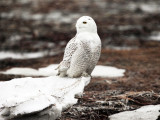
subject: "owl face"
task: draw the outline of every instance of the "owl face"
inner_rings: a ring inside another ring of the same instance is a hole
[[[87,16],[83,16],[81,17],[77,20],[76,27],[78,33],[81,32],[97,32],[97,27],[95,22],[91,17]]]

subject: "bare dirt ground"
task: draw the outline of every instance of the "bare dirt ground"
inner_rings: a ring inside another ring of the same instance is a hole
[[[85,89],[83,98],[78,98],[79,102],[75,105],[62,113],[62,117],[59,119],[97,119],[101,120],[104,119],[108,119],[108,116],[115,113],[127,110],[132,110],[140,107],[141,106],[153,104],[160,104],[160,88],[159,90],[160,82],[160,52],[159,54],[160,43],[156,42],[148,42],[146,47],[141,48],[133,50],[115,50],[103,49],[101,57],[99,63],[100,64],[111,66],[115,66],[119,68],[123,68],[126,69],[125,76],[120,78],[92,78],[90,83]],[[9,59],[1,60],[0,63],[3,70],[14,67],[28,67],[32,66],[33,68],[37,68],[47,66],[54,63],[58,63],[62,58],[63,54],[49,57],[35,59],[23,60],[17,60]],[[25,76],[10,75],[6,75],[0,74],[0,80],[6,81],[15,78],[23,77]]]
[[[66,44],[75,34],[75,20],[79,17],[86,14],[92,16],[96,21],[98,28],[98,32],[102,40],[102,47],[103,45],[101,56],[98,64],[116,67],[126,69],[125,76],[120,78],[92,78],[91,82],[85,89],[83,97],[79,99],[78,103],[72,107],[64,111],[60,119],[64,120],[77,119],[94,119],[99,120],[108,119],[108,116],[112,114],[127,110],[132,110],[145,105],[156,104],[160,104],[160,41],[152,41],[150,37],[151,36],[160,31],[160,15],[158,12],[160,9],[156,6],[160,5],[159,0],[151,1],[153,0],[141,0],[143,1],[133,0],[129,1],[123,0],[111,1],[113,0],[101,0],[101,2],[93,1],[95,2],[79,2],[72,0],[65,2],[65,0],[61,0],[55,3],[55,0],[48,0],[44,2],[40,0],[35,0],[35,2],[28,0],[28,2],[15,0],[11,2],[8,0],[2,0],[0,3],[1,7],[0,8],[0,51],[9,51],[21,53],[30,52],[43,51],[47,50],[49,52],[58,52],[54,55],[47,55],[41,58],[29,59],[24,60],[7,58],[7,59],[0,60],[0,71],[3,71],[13,67],[27,67],[38,68],[47,66],[54,63],[58,63],[62,60],[64,48]],[[0,74],[0,81],[7,81],[16,78],[23,77],[25,76],[11,75],[6,75]],[[51,18],[49,13],[54,13]],[[152,7],[146,7],[147,5]]]

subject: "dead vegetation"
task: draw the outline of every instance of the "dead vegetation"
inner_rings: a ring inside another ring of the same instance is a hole
[[[160,82],[160,43],[157,41],[150,41],[150,37],[153,32],[160,30],[159,26],[160,24],[160,14],[155,12],[151,13],[144,12],[140,5],[144,3],[147,4],[153,3],[158,5],[160,0],[140,0],[142,1],[132,0],[128,1],[124,0],[102,0],[100,2],[96,0],[92,2],[85,2],[70,0],[67,2],[64,0],[57,1],[53,0],[46,0],[45,2],[40,0],[28,0],[25,4],[23,1],[13,0],[2,0],[0,3],[0,12],[9,14],[8,18],[1,14],[0,19],[0,51],[10,51],[23,53],[24,52],[32,52],[48,50],[49,51],[61,51],[60,53],[53,56],[46,56],[42,58],[35,59],[17,60],[9,58],[8,59],[0,60],[0,71],[3,71],[13,67],[27,67],[38,68],[47,66],[54,63],[58,63],[61,61],[65,44],[75,35],[75,20],[82,15],[91,15],[95,20],[98,27],[98,32],[102,40],[103,47],[101,57],[98,64],[118,67],[126,70],[125,76],[121,78],[92,78],[91,82],[85,89],[83,97],[78,99],[78,103],[72,107],[64,111],[60,119],[64,120],[79,119],[84,120],[89,119],[94,120],[107,120],[109,115],[123,111],[135,109],[145,105],[156,104],[160,104],[160,88],[159,90]],[[59,23],[59,20],[53,20],[49,22],[45,22],[45,18],[37,20],[33,20],[30,18],[26,19],[22,19],[23,12],[31,14],[29,15],[42,14],[46,16],[50,13],[59,12],[61,13],[60,20],[72,15],[77,15],[77,18],[68,23]],[[24,76],[12,75],[6,75],[0,74],[0,81],[5,81]],[[132,4],[138,6],[134,9],[125,8]],[[19,39],[10,40],[15,36],[19,36]],[[11,17],[13,12],[18,11],[15,16]],[[50,46],[50,43],[54,44],[54,46]],[[117,46],[120,50],[116,50]]]
[[[69,110],[64,111],[62,116],[61,119],[84,119],[98,120],[107,119],[109,115],[123,111],[132,110],[139,108],[140,106],[149,105],[160,104],[160,95],[151,91],[132,92],[128,92],[112,90],[108,90],[110,91],[100,92],[85,92],[85,95],[81,98],[79,98],[79,103],[68,109]]]

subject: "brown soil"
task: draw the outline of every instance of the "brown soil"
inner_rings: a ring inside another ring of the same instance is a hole
[[[28,12],[31,14],[47,14],[50,12],[60,11],[63,19],[73,14],[85,15],[89,15],[93,17],[97,23],[99,36],[102,38],[102,50],[101,57],[98,64],[116,67],[126,69],[125,76],[120,78],[92,78],[90,84],[85,88],[83,97],[78,98],[78,103],[72,107],[64,111],[61,118],[62,120],[93,119],[99,120],[108,119],[108,116],[115,113],[127,110],[132,110],[145,105],[154,104],[160,104],[160,42],[149,40],[153,32],[160,31],[160,14],[157,12],[145,12],[140,6],[133,10],[125,7],[131,4],[139,5],[143,3],[150,5],[152,3],[159,5],[160,1],[158,0],[136,0],[102,0],[100,2],[96,0],[92,2],[69,0],[69,2],[62,0],[55,2],[55,0],[46,0],[46,2],[42,2],[41,0],[30,1],[26,3],[20,2],[17,0],[2,0],[0,3],[0,13],[11,13],[17,11],[17,15],[12,17],[10,16],[6,17],[0,14],[0,51],[25,52],[32,52],[41,51],[56,52],[58,53],[52,56],[46,55],[45,57],[34,59],[19,60],[8,58],[9,59],[0,60],[0,71],[3,71],[13,67],[31,67],[36,69],[38,68],[47,66],[54,63],[58,63],[62,60],[64,48],[66,44],[75,34],[75,22],[77,18],[69,23],[59,23],[59,20],[47,22],[43,19],[38,20],[26,19],[22,19],[21,12]],[[0,74],[0,81],[7,81],[16,78],[23,77],[25,76],[11,75],[6,75]],[[132,50],[115,50],[114,47],[128,47]],[[21,37],[17,40],[12,40],[10,39],[17,35]],[[54,44],[56,46],[50,46],[50,43]],[[61,43],[63,40],[64,44]]]
[[[92,78],[90,83],[85,89],[83,98],[78,98],[79,102],[75,105],[67,110],[63,112],[61,119],[102,119],[107,119],[109,115],[122,111],[127,110],[132,110],[137,108],[141,106],[153,104],[160,104],[160,96],[159,92],[160,92],[159,88],[160,84],[160,54],[159,50],[160,46],[160,43],[151,41],[146,44],[146,47],[130,50],[117,50],[103,49],[100,60],[98,64],[101,64],[111,66],[117,66],[115,67],[126,69],[125,76],[120,78]],[[62,58],[63,54],[54,56],[35,59],[23,60],[17,60],[9,59],[1,60],[0,63],[3,70],[14,67],[28,67],[32,66],[33,68],[37,68],[47,66],[54,63],[58,63]],[[0,74],[1,81],[6,81],[15,78],[23,77],[25,76],[6,75]]]
[[[100,78],[93,78],[88,86],[85,89],[83,98],[79,98],[79,102],[71,108],[64,112],[61,119],[71,119],[69,118],[76,119],[95,119],[97,120],[108,119],[108,116],[115,113],[127,110],[132,110],[140,107],[141,106],[153,104],[160,104],[160,88],[159,90],[160,82],[160,51],[159,53],[160,43],[149,42],[154,46],[137,49],[136,50],[122,51],[109,50],[103,49],[101,57],[99,63],[100,64],[111,66],[115,66],[119,68],[123,68],[127,70],[126,71],[125,76],[121,78],[104,78],[106,79]]]

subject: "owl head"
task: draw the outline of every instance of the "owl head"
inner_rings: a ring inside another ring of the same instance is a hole
[[[95,21],[93,20],[94,19],[88,16],[83,16],[81,17],[77,20],[77,21],[76,25],[77,33],[84,32],[93,32],[93,33],[97,32],[97,27]]]

